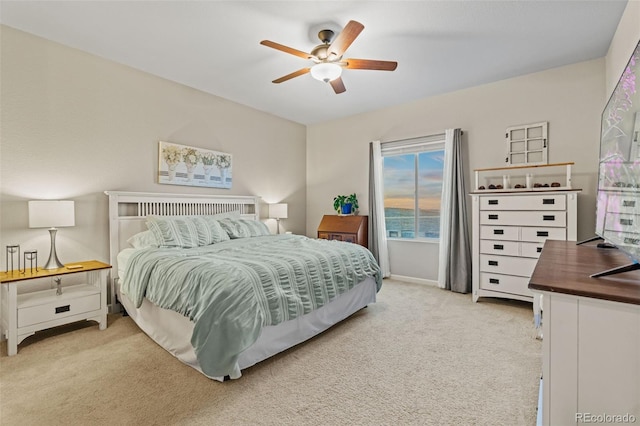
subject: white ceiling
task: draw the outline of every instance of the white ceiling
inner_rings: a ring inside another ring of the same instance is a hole
[[[50,1],[1,1],[0,7],[1,23],[263,111],[303,124],[317,123],[525,74],[605,56],[627,1],[611,0],[411,1]],[[361,22],[365,28],[348,50],[345,57],[398,61],[397,71],[344,70],[343,77],[347,92],[336,95],[329,85],[315,80],[307,74],[279,84],[270,81],[309,65],[306,60],[260,45],[260,40],[267,39],[307,52],[319,43],[317,32],[325,27],[338,31],[351,19]]]

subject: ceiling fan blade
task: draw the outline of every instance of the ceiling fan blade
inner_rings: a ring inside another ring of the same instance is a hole
[[[304,59],[310,59],[315,57],[310,54],[290,47],[268,40],[264,40],[259,43],[262,45],[269,47],[300,57]]]
[[[332,54],[336,57],[342,56],[347,49],[364,28],[362,24],[356,21],[350,20],[344,28],[332,43],[327,51],[327,54],[330,58]]]
[[[355,59],[351,58],[349,59],[345,59],[341,62],[346,62],[346,69],[357,69],[378,70],[391,71],[395,70],[397,66],[397,62],[391,61],[374,60],[362,59]]]
[[[340,77],[330,81],[330,84],[334,90],[335,93],[338,94],[342,93],[346,91],[343,81]]]
[[[275,80],[272,82],[278,84],[296,77],[310,72],[310,68],[304,68],[279,78]]]

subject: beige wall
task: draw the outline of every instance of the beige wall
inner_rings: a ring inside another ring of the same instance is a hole
[[[608,51],[606,58],[606,88],[607,98],[612,93],[632,53],[640,39],[640,0],[632,0],[628,2]]]
[[[313,235],[323,214],[332,214],[332,199],[336,194],[356,192],[360,200],[361,214],[368,214],[368,142],[377,139],[384,141],[444,132],[446,128],[461,127],[465,133],[463,139],[469,156],[467,166],[470,177],[472,169],[504,166],[505,148],[504,131],[509,126],[545,121],[549,121],[549,163],[574,162],[573,186],[583,190],[579,197],[579,238],[586,238],[594,235],[595,207],[595,192],[597,173],[600,119],[605,91],[605,59],[598,59],[429,98],[412,103],[307,127],[307,234]],[[437,280],[438,244],[392,241],[389,246],[392,274],[432,280]]]
[[[267,202],[289,202],[289,219],[281,221],[281,229],[304,234],[306,212],[305,127],[247,107],[6,27],[1,26],[1,118],[0,183],[2,204],[0,210],[0,245],[3,251],[1,263],[5,269],[4,245],[18,243],[25,249],[37,249],[43,265],[49,252],[49,236],[45,229],[28,229],[27,199],[70,199],[76,201],[76,227],[60,229],[57,239],[60,260],[67,263],[87,259],[108,260],[107,198],[103,190],[123,190],[173,193],[259,195]],[[233,185],[231,190],[157,184],[158,146],[160,140],[231,153],[233,157]],[[275,230],[275,220],[266,220],[267,224]]]

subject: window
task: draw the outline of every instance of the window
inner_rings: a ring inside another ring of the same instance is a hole
[[[384,205],[385,223],[387,231],[387,237],[403,239],[439,239],[440,223],[440,211],[444,155],[444,134],[431,137],[384,143],[382,145],[383,167]]]

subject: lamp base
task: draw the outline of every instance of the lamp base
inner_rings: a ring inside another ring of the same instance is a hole
[[[57,228],[50,228],[49,231],[51,239],[51,245],[50,254],[48,259],[46,263],[42,268],[46,270],[57,269],[64,267],[64,264],[61,263],[57,256],[55,243],[55,239],[57,231]]]

